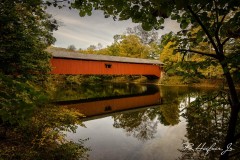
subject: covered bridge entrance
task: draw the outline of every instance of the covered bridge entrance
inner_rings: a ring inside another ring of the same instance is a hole
[[[147,77],[151,79],[155,79],[160,78],[161,72],[161,66],[164,64],[158,60],[154,60],[135,58],[122,57],[91,54],[82,54],[77,52],[63,51],[50,51],[54,57],[51,59],[52,69],[52,74],[70,74],[77,75],[75,74],[90,75],[142,75]]]

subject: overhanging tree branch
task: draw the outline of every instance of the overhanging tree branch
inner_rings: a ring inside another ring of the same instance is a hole
[[[217,11],[218,7],[217,9],[217,4],[216,0],[213,0],[215,9],[216,19],[216,21],[217,25],[219,21],[218,16],[219,18],[218,9]]]
[[[189,49],[177,49],[174,51],[181,52],[189,52],[194,53],[205,56],[211,57],[217,59],[218,59],[217,55],[207,53],[199,51],[193,50],[189,50],[191,49],[187,50]]]
[[[205,6],[206,5],[202,5],[198,10],[197,12],[196,10],[196,14],[200,12]]]
[[[215,38],[217,42],[218,48],[221,47],[221,42],[219,36],[219,31],[222,24],[220,23],[219,22],[219,15],[218,11],[217,2],[214,0],[214,7],[216,15],[215,20],[216,18],[216,27],[215,34]]]
[[[51,5],[64,2],[68,2],[70,5],[70,0],[55,0],[53,1],[48,1],[41,3],[44,5]]]
[[[225,43],[229,40],[230,40],[230,37],[226,38],[222,43],[222,46],[226,44]]]
[[[196,15],[194,11],[192,9],[190,5],[187,6],[187,7],[190,12],[196,20],[200,26],[201,26],[203,30],[206,34],[214,48],[216,52],[216,54],[219,54],[219,52],[218,48],[213,39],[208,30],[204,25],[198,16],[199,15]]]
[[[221,44],[220,39],[218,35],[219,35],[219,33],[220,29],[223,24],[223,22],[225,18],[227,15],[226,13],[222,18],[220,22],[220,23],[217,24],[217,27],[215,33],[215,37],[218,43],[218,46],[222,46],[221,47],[226,43],[224,39],[224,42],[222,43]],[[227,41],[230,39],[226,39]]]

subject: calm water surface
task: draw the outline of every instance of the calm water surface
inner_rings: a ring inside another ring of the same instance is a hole
[[[207,107],[209,104],[204,107],[200,107],[196,104],[193,110],[187,108],[189,104],[194,101],[197,97],[208,94],[213,94],[212,89],[196,89],[184,87],[163,87],[151,85],[123,84],[103,84],[97,85],[82,86],[79,88],[72,88],[68,90],[60,90],[56,97],[63,105],[70,108],[74,108],[87,115],[83,120],[86,127],[78,127],[76,133],[67,133],[67,137],[77,143],[79,139],[89,139],[83,144],[90,148],[89,155],[91,160],[164,160],[185,159],[191,159],[196,155],[200,157],[203,153],[197,153],[183,151],[184,142],[194,143],[196,146],[203,142],[209,145],[215,142],[221,144],[221,137],[217,134],[221,134],[224,130],[225,124],[221,123],[214,123],[221,121],[216,117],[216,113],[228,116],[222,108],[220,113],[215,110],[210,111]],[[216,157],[219,153],[215,152],[209,154],[209,159]],[[224,117],[219,116],[224,123]],[[205,116],[210,118],[201,118]],[[211,117],[215,117],[214,121]]]

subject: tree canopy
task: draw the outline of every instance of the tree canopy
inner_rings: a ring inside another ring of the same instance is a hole
[[[152,54],[158,51],[156,49],[150,45],[146,44],[145,44],[141,41],[149,39],[153,39],[151,35],[152,34],[145,34],[144,36],[139,32],[137,32],[143,36],[140,37],[145,37],[142,39],[134,33],[136,32],[131,32],[129,33],[120,35],[116,35],[112,38],[114,38],[114,43],[109,46],[108,46],[105,48],[101,48],[97,47],[94,45],[89,45],[91,46],[86,49],[88,50],[81,50],[81,53],[94,54],[101,54],[115,56],[131,57],[138,58],[147,58],[151,57],[151,52]],[[133,28],[127,28],[128,31],[132,29]],[[99,48],[98,50],[96,49]]]
[[[33,87],[42,85],[42,82],[46,80],[47,75],[51,70],[49,62],[51,55],[44,50],[51,44],[54,43],[55,39],[52,35],[52,31],[57,28],[56,22],[50,15],[45,12],[44,7],[40,5],[42,1],[36,0],[31,2],[25,1],[21,2],[15,1],[2,1],[0,5],[0,35],[1,33],[0,42],[0,79],[1,81],[0,86],[1,90],[0,116],[3,121],[8,121],[12,123],[19,122],[19,118],[28,117],[30,111],[35,106],[35,102],[40,102],[40,98],[44,96],[37,92],[40,90]]]
[[[190,52],[203,56],[207,56],[207,63],[214,65],[219,62],[223,64],[224,72],[230,66],[230,70],[231,72],[235,71],[235,78],[238,79],[239,75],[236,71],[239,67],[237,65],[238,59],[237,49],[236,45],[238,45],[237,40],[240,36],[239,34],[240,30],[240,22],[239,18],[240,13],[239,10],[240,2],[233,0],[229,1],[225,0],[224,1],[214,0],[203,0],[199,1],[193,0],[160,0],[162,1],[152,0],[147,1],[141,0],[132,1],[126,0],[120,2],[116,0],[109,1],[103,0],[77,0],[71,5],[75,8],[79,9],[80,16],[91,15],[92,9],[103,10],[106,18],[111,16],[114,20],[121,20],[132,19],[132,22],[141,23],[144,30],[158,29],[163,28],[164,19],[169,18],[178,22],[182,30],[175,37],[175,50],[177,50],[185,55]],[[136,32],[134,28],[128,30],[129,33]],[[236,49],[225,49],[231,47]],[[228,64],[223,63],[227,61]]]
[[[149,1],[141,0],[125,0],[121,1],[115,0],[76,0],[72,6],[80,11],[80,16],[91,15],[92,10],[95,9],[103,10],[106,18],[112,16],[114,20],[121,20],[132,19],[133,22],[137,23],[141,23],[144,30],[159,29],[163,28],[164,19],[169,18],[180,23],[181,31],[178,33],[176,46],[179,48],[175,50],[184,54],[192,53],[207,57],[206,63],[218,63],[222,68],[229,90],[229,101],[231,108],[231,114],[225,143],[224,144],[224,150],[229,143],[236,141],[235,132],[239,109],[240,111],[240,102],[236,90],[234,78],[238,77],[240,71],[238,65],[240,62],[239,45],[238,40],[240,37],[240,0],[147,0]],[[222,159],[226,159],[229,153],[227,153],[221,156]],[[195,63],[193,62],[187,67],[195,67]]]
[[[54,43],[55,39],[52,34],[52,31],[57,28],[56,20],[52,19],[50,15],[46,13],[45,3],[41,0],[1,0],[0,7],[0,97],[0,159],[79,159],[86,151],[81,145],[66,141],[61,131],[74,131],[81,115],[81,114],[48,104],[49,100],[48,88],[46,84],[50,76],[49,75],[51,69],[50,62],[51,55],[45,50],[48,46]]]
[[[77,48],[73,45],[69,45],[67,49],[73,51],[77,50],[75,49]]]

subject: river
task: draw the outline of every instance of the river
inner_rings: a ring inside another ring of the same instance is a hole
[[[62,107],[73,108],[86,115],[82,120],[85,127],[78,126],[76,133],[67,133],[67,138],[75,142],[86,139],[83,144],[91,150],[88,152],[90,160],[154,160],[195,159],[214,159],[220,155],[222,151],[218,150],[222,145],[227,126],[227,123],[229,114],[224,92],[215,92],[214,89],[204,88],[178,87],[171,87],[129,83],[125,84],[112,83],[110,84],[87,84],[77,87],[70,87],[67,89],[59,88],[55,98]]]

